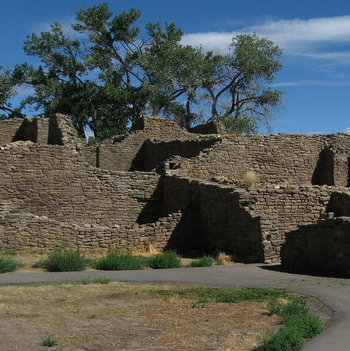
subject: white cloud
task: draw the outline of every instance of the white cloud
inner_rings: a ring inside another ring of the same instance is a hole
[[[213,50],[217,50],[221,52],[226,52],[233,36],[242,33],[255,33],[269,38],[278,44],[284,50],[286,54],[304,56],[309,58],[335,61],[345,63],[350,62],[350,52],[336,52],[327,50],[327,45],[342,44],[350,44],[350,16],[340,16],[336,17],[330,17],[305,19],[300,19],[269,21],[262,24],[246,27],[230,32],[189,33],[184,35],[182,43],[197,46],[202,45],[204,49]]]
[[[25,84],[19,85],[21,86],[16,87],[17,95],[22,98],[29,96],[27,95],[31,95],[35,92],[32,86]]]
[[[272,87],[284,87],[303,86],[350,86],[350,81],[332,81],[312,80],[300,80],[302,81],[297,81],[279,82],[271,84]]]
[[[350,127],[346,127],[344,131],[344,133],[350,134]]]
[[[67,18],[59,19],[53,19],[52,21],[48,22],[42,22],[34,24],[33,24],[29,30],[31,32],[38,34],[41,32],[50,31],[51,29],[50,24],[51,26],[54,22],[58,22],[61,24],[63,31],[65,35],[73,38],[82,36],[84,35],[74,30],[73,29],[71,25],[77,21],[74,17],[65,17]]]

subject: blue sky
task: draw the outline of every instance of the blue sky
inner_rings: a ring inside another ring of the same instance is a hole
[[[205,48],[225,52],[231,39],[235,34],[256,32],[260,35],[265,36],[278,43],[283,50],[282,62],[283,66],[276,79],[275,86],[284,91],[283,106],[276,112],[272,127],[272,133],[328,133],[350,131],[350,2],[337,0],[331,2],[308,0],[280,1],[270,0],[245,0],[241,1],[229,0],[208,1],[186,0],[169,1],[161,0],[126,0],[122,1],[109,1],[110,7],[115,13],[135,7],[142,11],[142,16],[138,24],[142,27],[149,22],[169,22],[173,20],[185,33],[183,40],[184,44],[201,45]],[[23,53],[22,46],[27,34],[47,30],[50,23],[58,21],[68,28],[70,22],[74,21],[75,11],[81,7],[89,7],[99,2],[88,0],[30,0],[0,0],[0,65],[11,68],[14,64],[32,60]]]

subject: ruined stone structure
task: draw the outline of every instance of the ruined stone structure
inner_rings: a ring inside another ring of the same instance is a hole
[[[349,172],[350,138],[347,134],[317,135],[270,135],[238,136],[224,134],[222,126],[216,123],[196,127],[186,133],[172,121],[158,117],[141,117],[129,134],[113,137],[96,146],[87,146],[77,135],[68,117],[58,114],[49,118],[13,119],[0,122],[0,250],[51,250],[59,248],[78,248],[85,250],[96,248],[116,248],[122,251],[146,249],[150,244],[158,250],[175,247],[180,253],[212,253],[223,251],[233,256],[237,262],[281,262],[281,247],[283,263],[289,267],[306,267],[314,270],[330,243],[336,242],[332,255],[332,271],[344,266],[350,269],[349,248],[341,245],[349,241],[348,234],[350,210]],[[324,238],[320,253],[311,254],[318,240]],[[257,177],[252,184],[248,184],[245,179],[250,171]]]

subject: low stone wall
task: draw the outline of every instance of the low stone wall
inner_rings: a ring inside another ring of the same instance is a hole
[[[158,217],[159,199],[156,191],[160,178],[158,174],[143,172],[114,172],[91,167],[79,159],[78,154],[63,146],[53,145],[39,145],[29,142],[19,142],[10,144],[0,150],[0,201],[8,204],[11,208],[41,216],[46,216],[59,221],[81,224],[111,225],[116,224],[124,225],[151,222]]]
[[[181,213],[175,213],[160,219],[155,223],[150,224],[127,226],[122,226],[116,225],[111,227],[95,226],[88,225],[80,226],[65,222],[59,222],[45,217],[41,217],[26,213],[3,213],[0,216],[0,251],[13,250],[26,252],[31,251],[50,251],[60,249],[77,249],[86,250],[99,248],[106,249],[116,249],[121,252],[142,251],[147,250],[150,244],[157,250],[163,250],[167,245],[171,234],[181,218]]]
[[[318,272],[328,274],[343,275],[350,276],[350,217],[337,217],[339,218],[320,220],[316,224],[302,225],[296,230],[286,234],[286,241],[282,249],[282,265],[289,270],[305,272]]]

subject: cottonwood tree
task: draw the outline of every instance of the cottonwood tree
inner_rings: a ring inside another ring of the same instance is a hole
[[[141,14],[139,10],[133,9],[114,15],[105,2],[77,12],[76,22],[72,26],[78,35],[73,39],[66,35],[59,23],[52,24],[49,31],[29,35],[24,46],[25,53],[40,58],[40,66],[36,67],[26,64],[16,66],[12,75],[8,72],[0,77],[0,110],[12,109],[8,114],[20,113],[21,108],[28,105],[32,106],[44,115],[60,112],[70,115],[77,130],[82,136],[86,127],[90,128],[98,140],[123,132],[144,112],[171,118],[186,129],[200,120],[221,119],[229,131],[254,133],[260,123],[269,121],[272,110],[280,104],[282,93],[269,87],[280,67],[279,58],[282,52],[274,43],[265,38],[260,38],[255,34],[243,34],[233,38],[228,55],[221,55],[181,44],[183,33],[174,23],[162,25],[158,23],[146,25],[143,34],[135,24]],[[34,93],[27,97],[16,110],[8,102],[13,95],[15,86],[22,82],[32,86]],[[17,77],[16,83],[9,78]]]
[[[234,37],[230,46],[230,51],[228,55],[207,55],[207,59],[211,62],[212,68],[204,85],[207,91],[211,109],[211,119],[219,119],[223,121],[229,130],[239,130],[248,132],[256,130],[258,125],[262,123],[269,124],[272,110],[281,104],[282,91],[270,88],[270,84],[275,78],[275,74],[280,70],[281,66],[279,59],[282,53],[276,44],[266,38],[260,38],[255,34],[242,34]]]
[[[19,106],[14,107],[10,100],[14,97],[17,93],[16,89],[23,83],[21,74],[16,70],[13,71],[7,70],[0,66],[0,111],[3,111],[0,115],[0,119],[15,117],[19,117],[23,118],[24,116],[21,111],[21,107]]]

